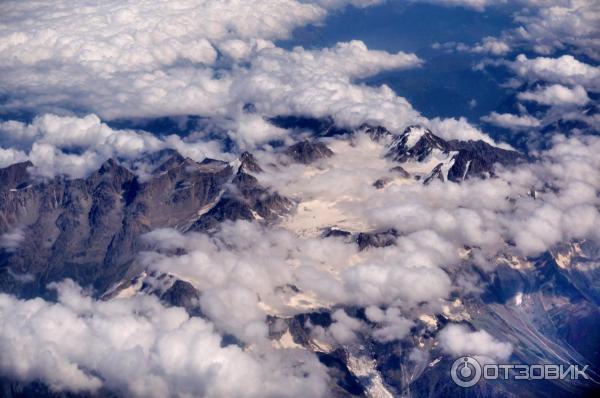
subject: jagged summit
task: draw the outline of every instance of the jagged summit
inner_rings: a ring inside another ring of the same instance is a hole
[[[147,155],[147,165],[156,165],[151,174],[140,175],[114,159],[107,160],[94,172],[84,178],[58,178],[38,180],[30,180],[27,169],[32,166],[31,162],[19,163],[0,170],[0,235],[10,232],[18,227],[24,237],[22,241],[10,254],[0,250],[0,268],[7,267],[32,276],[35,283],[22,286],[10,279],[0,278],[0,290],[27,295],[28,289],[37,292],[52,281],[69,277],[83,285],[92,285],[101,292],[128,274],[137,253],[144,247],[139,236],[158,228],[174,228],[184,232],[189,230],[200,231],[216,228],[221,221],[238,219],[271,221],[293,208],[293,202],[263,186],[248,172],[257,166],[252,155],[242,154],[242,166],[237,171],[227,162],[211,159],[196,162],[171,149]],[[25,183],[28,189],[19,189]]]
[[[386,139],[390,138],[394,136],[392,132],[391,132],[385,127],[379,125],[375,126],[368,124],[362,124],[357,130],[358,134],[359,133],[367,134],[373,141],[379,142]]]
[[[435,161],[434,166],[425,179],[426,184],[436,178],[457,182],[470,177],[483,177],[493,175],[495,164],[499,163],[505,166],[516,164],[525,159],[523,155],[515,151],[499,148],[482,141],[463,141],[455,140],[447,141],[421,126],[410,126],[401,134],[394,137],[387,150],[386,156],[400,163],[413,162]]]
[[[428,182],[437,179],[456,182],[473,177],[487,177],[493,175],[496,163],[506,166],[513,165],[525,160],[525,156],[518,152],[497,147],[482,141],[445,140],[424,126],[418,125],[410,125],[400,134],[394,133],[384,126],[366,123],[353,130],[337,126],[332,117],[316,118],[293,116],[278,116],[268,120],[280,128],[313,132],[313,137],[336,136],[345,136],[350,137],[355,134],[367,134],[373,141],[387,144],[386,157],[400,163],[413,162],[430,162],[429,170],[416,177]],[[285,153],[296,162],[308,164],[333,154],[325,144],[317,141],[305,139],[289,147]]]
[[[26,187],[31,181],[31,177],[28,171],[33,165],[29,160],[24,162],[16,163],[0,170],[0,191],[5,190],[17,190]]]
[[[309,164],[321,159],[331,157],[334,153],[323,143],[316,141],[312,141],[304,140],[288,147],[284,153],[296,162],[304,164]]]
[[[251,173],[259,173],[264,172],[260,166],[255,158],[251,153],[245,151],[239,156],[240,164],[239,172],[240,171]]]
[[[434,150],[439,150],[443,152],[446,150],[446,142],[442,139],[434,134],[429,130],[420,126],[408,126],[402,134],[394,137],[388,151],[387,156],[399,162],[405,162],[409,160],[413,160],[422,161],[426,158],[431,155]]]

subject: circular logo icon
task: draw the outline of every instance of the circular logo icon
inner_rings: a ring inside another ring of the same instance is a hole
[[[482,378],[482,370],[481,366],[477,360],[471,357],[465,357],[467,356],[456,359],[451,368],[451,376],[454,383],[462,387],[466,388],[474,386]]]

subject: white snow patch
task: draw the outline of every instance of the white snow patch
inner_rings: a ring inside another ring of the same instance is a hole
[[[458,152],[445,153],[439,149],[434,148],[429,156],[421,162],[413,161],[402,163],[403,168],[412,175],[424,176],[429,175],[434,168],[439,164],[443,164],[442,169],[444,174],[444,178],[447,179],[447,175],[454,162],[454,157]]]
[[[303,237],[318,237],[324,228],[333,226],[351,232],[358,232],[370,229],[368,224],[351,214],[346,214],[337,206],[338,202],[329,202],[317,199],[299,203],[296,214],[288,218],[283,222],[283,226],[288,229]]]
[[[519,292],[515,295],[514,300],[515,305],[520,306],[522,304],[523,300],[523,293],[521,292]]]
[[[135,283],[134,283],[123,289],[119,290],[113,298],[116,299],[121,299],[134,297],[136,295],[140,292],[145,279],[147,275],[146,272],[142,272],[136,279]]]
[[[406,145],[406,149],[409,149],[415,146],[418,142],[427,132],[426,128],[420,127],[412,127],[402,136],[407,137],[405,147]]]
[[[355,356],[349,353],[348,358],[348,369],[356,376],[362,378],[368,378],[370,383],[366,386],[367,392],[367,396],[373,398],[393,398],[393,395],[388,391],[383,382],[383,380],[376,368],[377,364],[376,361],[365,356]]]

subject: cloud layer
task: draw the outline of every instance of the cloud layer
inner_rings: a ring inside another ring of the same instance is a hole
[[[275,317],[281,319],[327,308],[331,314],[330,326],[305,325],[312,337],[340,349],[366,338],[385,345],[405,339],[424,315],[444,313],[451,297],[481,288],[477,275],[463,282],[457,277],[468,267],[492,272],[502,256],[537,256],[561,243],[585,239],[600,241],[600,138],[572,132],[552,136],[542,152],[532,153],[532,161],[512,169],[496,168],[496,178],[466,180],[459,184],[434,181],[428,185],[391,173],[398,164],[384,157],[384,145],[364,135],[323,139],[335,155],[313,165],[291,164],[268,144],[277,139],[289,145],[294,135],[267,122],[269,115],[332,117],[339,126],[356,127],[367,121],[400,133],[408,124],[422,123],[445,139],[482,140],[495,145],[494,139],[463,117],[427,119],[390,87],[361,84],[360,80],[386,71],[420,67],[424,61],[414,54],[369,49],[360,39],[337,43],[327,48],[280,48],[275,44],[299,27],[323,22],[333,10],[348,6],[368,7],[380,0],[215,0],[70,2],[6,1],[0,3],[0,110],[8,119],[0,122],[0,167],[31,159],[33,175],[48,178],[63,174],[74,178],[85,176],[113,157],[144,174],[138,162],[143,154],[170,147],[199,162],[206,157],[233,160],[238,155],[222,151],[223,142],[208,139],[215,131],[235,142],[236,150],[251,149],[265,171],[256,176],[262,184],[296,201],[297,211],[274,227],[258,222],[226,222],[212,235],[157,229],[142,237],[149,248],[135,260],[145,270],[143,284],[160,290],[164,274],[190,283],[201,293],[196,304],[204,317],[190,317],[182,308],[166,308],[156,297],[142,293],[105,301],[92,299],[70,280],[55,284],[58,301],[24,300],[0,293],[0,373],[23,382],[40,380],[56,391],[93,392],[115,391],[126,396],[241,396],[328,396],[330,379],[313,352],[275,346],[269,337]],[[481,120],[516,133],[538,134],[538,130],[591,104],[600,88],[597,27],[599,13],[593,2],[574,0],[520,0],[529,7],[514,14],[519,27],[496,37],[484,37],[476,44],[446,43],[435,47],[495,57],[482,63],[505,67],[513,76],[513,87],[528,87],[515,93],[517,114],[493,112]],[[447,355],[476,355],[503,361],[510,357],[513,347],[484,331],[451,324],[439,332],[439,349]],[[183,138],[166,131],[157,136],[141,130],[111,128],[105,120],[188,116],[206,117],[207,125]],[[324,228],[334,226],[352,233],[394,231],[395,245],[363,250],[343,237],[321,237]],[[426,0],[437,5],[466,7],[479,12],[505,3],[485,0]],[[0,235],[0,248],[8,252],[18,249],[25,236],[19,226]],[[10,113],[25,111],[35,114],[29,122],[15,121]],[[402,164],[410,172],[423,171],[423,163]],[[530,113],[521,103],[545,105]],[[372,183],[388,178],[391,182],[379,190]],[[30,281],[32,275],[10,275]]]
[[[5,167],[18,161],[29,160],[34,164],[33,175],[48,177],[63,174],[73,177],[84,177],[99,168],[102,163],[110,158],[118,158],[133,162],[144,154],[167,148],[177,149],[180,153],[199,161],[207,157],[219,157],[222,152],[219,143],[212,141],[197,141],[190,143],[175,135],[157,137],[147,132],[130,130],[114,130],[104,123],[95,115],[90,115],[80,118],[47,114],[35,118],[30,124],[14,121],[0,122],[0,162],[0,167]]]
[[[58,293],[58,303],[47,302],[41,299],[19,300],[0,293],[0,344],[3,354],[0,360],[0,372],[21,381],[43,380],[53,391],[99,392],[101,388],[136,397],[197,396],[213,397],[234,396],[246,397],[324,395],[327,377],[318,361],[303,351],[262,348],[263,358],[254,353],[245,351],[234,345],[223,346],[221,338],[210,323],[199,318],[190,318],[182,308],[164,308],[155,297],[147,296],[103,302],[86,297],[74,283],[67,281],[54,285]]]

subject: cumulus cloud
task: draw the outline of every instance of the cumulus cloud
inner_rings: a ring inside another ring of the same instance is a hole
[[[39,3],[5,2],[4,24],[0,32],[0,51],[4,56],[0,65],[4,78],[0,84],[0,91],[6,94],[2,108],[6,111],[27,109],[39,113],[93,113],[104,119],[190,115],[200,115],[212,118],[243,149],[285,136],[283,132],[265,123],[261,117],[279,114],[301,114],[317,116],[332,116],[339,124],[356,126],[364,122],[383,123],[393,129],[401,129],[410,123],[428,123],[409,103],[386,86],[376,87],[356,84],[356,80],[387,70],[417,67],[423,62],[413,54],[369,50],[361,41],[353,41],[318,50],[295,49],[288,51],[276,47],[271,40],[286,37],[295,27],[322,20],[331,9],[351,5],[360,7],[372,5],[379,1],[333,1],[301,2],[290,0],[244,2],[240,6],[209,0],[186,0],[179,2],[106,3],[101,7],[87,5],[85,14],[70,10],[84,9],[59,4],[55,10],[42,9]],[[257,113],[251,116],[242,110],[247,103],[254,104]],[[476,128],[461,121],[462,126],[471,135]],[[49,13],[55,17],[38,18],[39,13]],[[240,23],[251,15],[252,23]]]
[[[240,127],[242,106],[254,102],[262,112],[293,113],[299,111],[312,114],[335,113],[345,122],[350,116],[341,114],[343,108],[356,119],[373,116],[379,104],[397,112],[404,122],[417,114],[403,98],[398,97],[388,88],[370,88],[353,84],[353,80],[385,70],[419,66],[420,60],[413,54],[370,51],[360,42],[341,43],[330,49],[308,51],[301,49],[285,51],[275,47],[271,40],[286,37],[295,27],[322,20],[330,9],[350,4],[361,7],[379,3],[375,1],[331,1],[303,2],[292,0],[237,2],[226,4],[212,0],[185,0],[176,2],[109,3],[99,7],[83,2],[88,7],[59,4],[50,12],[54,17],[38,18],[49,11],[36,2],[26,5],[16,2],[3,3],[3,28],[0,32],[1,69],[4,77],[0,89],[6,96],[4,110],[28,109],[56,112],[93,112],[104,118],[173,116],[194,114],[225,119],[223,123],[234,119],[232,127]],[[241,141],[245,145],[249,136],[242,134]]]
[[[496,55],[498,56],[503,55],[511,51],[510,45],[504,40],[492,37],[486,37],[479,43],[470,50],[475,53],[480,53]]]
[[[13,148],[9,148],[7,149],[0,147],[0,167],[6,167],[13,164],[27,160],[27,155],[23,151],[17,150]]]
[[[322,20],[327,14],[327,9],[318,3],[292,0],[224,2],[211,0],[147,1],[109,1],[99,5],[93,1],[81,0],[76,5],[71,2],[57,2],[50,9],[42,2],[3,2],[1,6],[2,24],[0,31],[0,69],[4,77],[0,89],[7,97],[4,109],[34,109],[95,112],[104,117],[119,117],[194,114],[212,114],[227,105],[227,87],[231,80],[224,71],[224,76],[215,76],[220,52],[233,58],[235,62],[244,61],[254,52],[272,44],[271,40],[285,38],[295,27]],[[348,4],[342,0],[338,6]],[[233,66],[224,63],[228,70]]]
[[[557,50],[572,49],[577,52],[597,60],[599,59],[600,41],[598,37],[598,26],[600,26],[600,13],[596,2],[584,0],[524,0],[525,5],[530,6],[517,14],[516,21],[523,25],[514,32],[515,40],[525,40],[537,52],[544,55],[548,55]]]
[[[499,38],[485,38],[472,48],[460,43],[457,49],[470,50],[476,52],[498,55],[506,54],[512,47],[526,48],[542,55],[551,55],[557,51],[568,50],[598,60],[600,45],[598,37],[598,28],[600,20],[597,3],[584,0],[516,0],[523,7],[515,13],[513,19],[517,27],[502,32]],[[495,1],[442,0],[434,2],[449,5],[463,5],[468,6],[482,12],[486,6],[497,5],[502,2]]]
[[[498,361],[506,361],[510,356],[512,352],[512,347],[510,343],[499,341],[484,330],[476,331],[470,331],[466,326],[451,324],[439,332],[439,339],[441,347],[445,352],[456,357],[467,355],[472,356],[480,356]]]
[[[355,318],[350,317],[344,310],[338,310],[333,312],[332,317],[333,323],[328,329],[329,332],[334,339],[340,344],[350,344],[355,342],[357,338],[356,333],[365,329],[366,325],[361,321]]]
[[[110,1],[98,6],[95,2],[83,0],[75,8],[71,2],[56,2],[50,10],[41,2],[31,2],[25,6],[19,2],[4,2],[2,6],[3,28],[0,35],[0,51],[3,68],[19,64],[23,66],[41,64],[52,61],[65,65],[76,65],[100,73],[108,73],[132,71],[149,71],[183,61],[199,64],[211,64],[215,62],[219,45],[233,39],[240,39],[250,43],[256,39],[271,40],[285,37],[296,27],[325,18],[326,10],[314,2],[299,2],[294,0],[250,1],[225,3],[212,0],[180,0],[175,2],[127,1]]]
[[[474,9],[478,11],[483,11],[486,7],[490,5],[497,4],[499,1],[485,0],[411,0],[414,1],[420,1],[445,6],[460,6]]]
[[[152,270],[171,274],[192,284],[209,297],[200,301],[201,309],[223,330],[246,341],[253,338],[249,333],[267,315],[290,316],[306,310],[306,307],[294,305],[298,300],[306,300],[315,308],[336,304],[345,305],[394,305],[408,309],[421,301],[434,301],[444,298],[450,291],[450,278],[429,258],[439,253],[402,256],[408,250],[416,251],[414,244],[418,237],[406,238],[406,245],[383,252],[364,253],[358,256],[357,247],[335,239],[302,238],[287,230],[275,228],[268,229],[251,223],[238,222],[234,224],[227,223],[214,238],[196,234],[174,235],[187,251],[185,255],[146,254],[142,262]],[[164,245],[152,233],[148,238],[160,246]],[[300,293],[284,287],[294,285]],[[258,242],[253,238],[259,235],[263,238]],[[334,278],[331,271],[340,276]]]
[[[254,135],[266,130],[264,122],[260,131],[249,125],[261,122],[242,113],[244,104],[253,103],[260,115],[291,114],[298,113],[318,116],[331,115],[342,124],[359,124],[367,120],[387,120],[390,125],[405,126],[420,116],[405,99],[397,96],[388,86],[372,87],[354,84],[354,80],[388,70],[420,66],[421,61],[413,54],[399,53],[394,54],[370,50],[360,41],[337,44],[334,48],[308,51],[298,47],[290,52],[268,45],[256,52],[244,66],[219,71],[217,77],[214,69],[198,67],[194,68],[181,66],[158,71],[119,75],[109,79],[104,75],[81,73],[72,71],[50,79],[45,74],[37,74],[34,70],[7,80],[7,91],[23,90],[33,95],[8,100],[5,107],[16,108],[31,106],[44,109],[48,104],[52,107],[69,104],[70,99],[77,97],[79,105],[91,110],[104,117],[147,117],[194,114],[215,118],[237,138],[237,132],[242,129],[239,139],[242,146],[262,138],[273,138],[272,134],[252,137],[242,131],[254,131]],[[51,93],[63,93],[61,98],[45,95]],[[84,84],[72,76],[80,76]],[[25,73],[20,67],[15,73]]]
[[[242,149],[253,149],[264,170],[257,179],[299,203],[295,212],[275,226],[245,222],[226,222],[215,234],[182,233],[172,229],[152,231],[143,238],[150,248],[135,263],[146,270],[144,285],[160,289],[164,273],[190,283],[201,293],[198,303],[204,318],[192,318],[181,309],[163,307],[157,299],[143,294],[107,301],[92,300],[71,282],[57,283],[58,303],[0,295],[0,373],[22,381],[40,380],[56,391],[95,392],[105,389],[132,396],[326,396],[327,375],[314,356],[305,350],[273,349],[269,340],[269,320],[325,309],[332,309],[332,325],[313,329],[338,345],[352,344],[367,334],[382,344],[405,339],[422,311],[437,312],[454,292],[474,283],[471,279],[456,282],[456,273],[465,263],[464,251],[467,246],[475,264],[489,270],[499,254],[535,256],[559,243],[579,239],[599,239],[600,140],[596,137],[555,136],[550,150],[537,154],[535,162],[512,169],[496,168],[496,178],[424,185],[411,178],[393,177],[394,162],[383,156],[385,148],[364,135],[324,140],[336,154],[315,166],[285,163],[265,142],[290,139],[287,132],[266,122],[264,116],[291,114],[332,117],[342,126],[356,126],[364,122],[382,124],[395,131],[419,122],[446,139],[483,140],[494,145],[494,140],[464,118],[427,119],[387,86],[371,87],[357,81],[388,70],[420,67],[422,61],[414,54],[371,50],[362,41],[341,42],[324,49],[282,49],[273,44],[297,27],[324,20],[330,10],[348,5],[366,8],[379,0],[257,1],[180,0],[58,3],[51,10],[42,2],[3,2],[0,6],[0,92],[6,99],[2,110],[53,110],[28,122],[0,122],[0,166],[29,158],[37,175],[82,177],[112,156],[131,162],[143,154],[170,147],[195,160],[227,157],[215,141],[203,141],[203,132],[194,132],[184,139],[175,135],[155,136],[143,131],[111,128],[102,119],[196,114],[208,117]],[[556,106],[588,103],[588,93],[598,89],[599,68],[568,55],[557,58],[518,56],[509,66],[522,81],[548,83],[517,96],[521,100]],[[519,15],[525,25],[518,36],[548,53],[567,44],[595,48],[590,25],[597,17],[566,13],[579,2],[564,0],[565,7]],[[450,355],[480,355],[505,361],[513,348],[484,332],[452,324],[439,333],[441,348]],[[333,226],[354,233],[391,230],[396,234],[395,245],[359,251],[357,245],[342,238],[322,238],[323,228]],[[515,49],[515,35],[498,38],[486,37],[473,46],[451,44],[458,50],[501,56]],[[532,116],[492,113],[483,121],[514,130],[536,129],[543,122]],[[468,7],[480,11],[493,3],[487,0],[430,0],[437,4]],[[0,235],[0,247],[13,251],[24,236],[17,230]],[[353,317],[347,307],[364,307],[366,320]],[[384,189],[376,189],[372,183],[386,176],[392,180]],[[424,164],[403,164],[410,173],[423,172]],[[234,336],[239,345],[225,345],[222,335]],[[564,40],[547,32],[563,32]],[[530,0],[529,5],[542,6],[544,2]],[[557,26],[541,21],[555,18]]]
[[[572,88],[566,87],[558,84],[554,84],[531,91],[523,92],[517,95],[518,99],[525,101],[531,101],[547,105],[561,106],[562,105],[574,105],[579,106],[587,104],[590,100],[585,89],[581,86],[576,86]]]
[[[12,121],[0,122],[0,165],[5,166],[27,159],[34,164],[33,173],[40,176],[51,177],[58,174],[64,174],[74,177],[83,177],[95,170],[105,161],[110,158],[117,158],[133,160],[143,154],[156,151],[163,148],[175,148],[184,155],[199,161],[208,156],[217,157],[221,154],[220,144],[210,141],[185,142],[177,135],[168,135],[160,138],[142,131],[112,129],[95,115],[88,115],[81,118],[48,114],[36,117],[31,123]]]
[[[517,115],[505,113],[506,114],[500,114],[496,112],[493,112],[488,115],[481,118],[483,121],[497,126],[513,130],[524,130],[538,127],[541,125],[541,121],[532,116],[528,115]]]
[[[509,65],[511,69],[521,77],[530,81],[542,80],[551,83],[556,83],[570,85],[580,85],[586,88],[597,90],[600,86],[600,68],[581,62],[571,55],[564,55],[558,58],[541,57],[530,59],[525,55],[521,54]]]
[[[402,339],[408,335],[413,324],[411,321],[401,316],[401,311],[397,308],[389,308],[384,311],[377,307],[371,306],[366,308],[365,314],[370,321],[382,325],[373,332],[373,337],[377,340],[383,342],[388,342]]]
[[[479,54],[488,54],[496,56],[501,56],[511,52],[511,46],[507,40],[493,37],[484,37],[482,41],[472,46],[470,46],[462,42],[457,42],[453,41],[444,43],[439,43],[437,42],[432,45],[432,48],[437,49],[441,49],[449,52],[452,51],[469,52]]]
[[[182,308],[165,308],[152,295],[106,301],[97,301],[85,296],[79,287],[69,280],[53,285],[59,294],[57,304],[40,299],[22,300],[0,293],[0,344],[3,354],[0,360],[0,373],[24,382],[42,380],[54,391],[87,392],[99,392],[101,388],[130,396],[148,397],[191,396],[221,397],[226,396],[256,397],[263,396],[298,396],[304,394],[324,396],[327,376],[315,357],[305,351],[291,350],[275,350],[263,345],[251,352],[234,345],[225,346],[211,323],[199,318],[190,318]]]
[[[148,254],[143,262],[153,270],[171,273],[189,282],[217,300],[201,300],[202,309],[219,328],[246,341],[257,338],[255,326],[267,315],[288,316],[307,310],[339,305],[368,307],[367,318],[378,325],[372,335],[383,341],[401,339],[409,329],[419,303],[426,302],[433,306],[447,298],[455,287],[447,270],[457,269],[464,260],[459,252],[469,246],[475,262],[487,268],[501,252],[530,257],[537,255],[559,243],[579,239],[599,239],[600,216],[596,207],[600,203],[595,193],[600,185],[596,153],[600,141],[596,138],[556,138],[553,149],[542,154],[537,162],[511,170],[499,170],[497,179],[469,180],[459,184],[434,183],[427,186],[409,181],[399,181],[380,191],[372,187],[372,183],[394,165],[381,157],[381,148],[367,138],[358,137],[352,142],[333,140],[329,143],[336,154],[314,169],[301,165],[290,165],[285,168],[265,167],[260,180],[298,201],[300,212],[275,229],[265,229],[259,225],[245,223],[225,224],[222,231],[211,237],[200,235],[181,235],[173,231],[152,238],[160,248],[182,247],[187,254]],[[319,235],[322,228],[333,225],[352,231],[397,229],[399,236],[394,246],[358,252],[355,246],[334,238],[322,239]],[[337,326],[326,331],[335,342],[346,344],[365,331],[364,325],[341,312],[334,321]],[[221,319],[222,314],[242,312],[238,317]],[[264,166],[270,157],[266,153],[259,156]],[[356,174],[355,162],[365,166]],[[528,193],[536,189],[536,199]],[[234,310],[227,303],[237,303]],[[549,183],[555,189],[546,190]],[[292,284],[296,289],[285,289]]]
[[[354,232],[394,228],[400,235],[394,247],[377,250],[369,261],[344,270],[343,276],[359,292],[365,304],[384,303],[394,297],[402,299],[402,294],[408,294],[415,299],[432,300],[428,293],[438,292],[442,298],[450,287],[450,282],[438,267],[460,263],[458,253],[464,246],[475,247],[490,259],[503,250],[515,250],[521,255],[536,255],[562,241],[585,238],[596,239],[597,234],[588,226],[597,225],[598,217],[590,214],[583,220],[583,214],[592,209],[584,205],[596,206],[600,201],[594,194],[600,187],[600,175],[596,169],[599,140],[594,137],[571,137],[556,136],[551,150],[540,153],[538,160],[529,165],[523,164],[513,170],[496,169],[498,179],[468,180],[460,184],[436,183],[423,185],[410,180],[396,179],[389,171],[395,163],[381,158],[383,148],[369,139],[357,137],[351,144],[340,140],[332,140],[329,144],[336,155],[321,164],[318,171],[307,171],[305,167],[267,168],[261,180],[286,195],[299,201],[300,214],[285,226],[303,234],[318,233],[319,227],[334,226]],[[393,180],[385,189],[375,189],[371,183],[386,176]],[[404,163],[403,167],[410,172],[419,170],[420,164]],[[405,293],[393,291],[394,284],[408,287]],[[417,277],[421,272],[436,276],[428,281]],[[529,194],[532,188],[539,192],[534,200]],[[360,174],[355,171],[357,163],[362,165]],[[398,270],[385,264],[403,265]],[[519,243],[511,249],[506,242]],[[582,229],[574,228],[574,223],[581,223]],[[263,163],[268,164],[270,158],[266,156]],[[555,187],[558,191],[548,190],[548,186]],[[544,210],[548,205],[554,212]]]
[[[261,112],[271,115],[282,114],[306,114],[318,116],[333,116],[339,123],[347,125],[356,125],[368,120],[385,120],[394,125],[406,125],[408,121],[420,116],[404,98],[398,97],[392,90],[385,86],[377,88],[353,84],[353,80],[375,74],[388,69],[398,69],[418,66],[422,62],[415,55],[401,52],[394,54],[369,50],[360,40],[346,43],[338,43],[335,47],[321,50],[306,50],[302,48],[296,48],[290,52],[277,48],[266,49],[253,61],[249,71],[239,76],[232,86],[232,90],[242,97],[244,102],[253,102]]]
[[[464,141],[475,140],[481,140],[494,146],[509,147],[507,144],[502,143],[498,143],[480,129],[469,123],[467,119],[463,117],[442,119],[437,117],[430,120],[427,124],[436,135],[448,140],[460,140]]]
[[[57,305],[38,299],[26,301],[0,295],[0,322],[7,333],[0,334],[5,362],[0,362],[2,373],[21,380],[41,379],[57,390],[95,391],[102,386],[132,395],[237,394],[241,384],[250,397],[257,391],[272,391],[274,395],[296,395],[298,382],[305,387],[304,367],[297,368],[298,354],[267,351],[266,315],[285,317],[317,309],[350,306],[366,307],[365,316],[374,326],[371,332],[364,322],[342,310],[334,312],[332,326],[323,331],[340,345],[349,344],[366,332],[382,343],[404,339],[424,303],[435,310],[454,290],[448,270],[461,266],[460,250],[468,246],[486,263],[505,250],[521,255],[536,255],[560,242],[588,238],[599,239],[598,190],[600,186],[598,137],[556,137],[551,150],[540,154],[538,161],[515,170],[500,170],[496,179],[466,181],[460,184],[433,183],[427,186],[403,180],[383,190],[374,189],[370,182],[395,164],[381,157],[381,145],[359,135],[351,142],[335,139],[328,142],[336,154],[318,167],[291,164],[290,168],[272,168],[266,164],[263,179],[306,206],[316,198],[329,203],[330,214],[312,213],[323,222],[339,224],[341,228],[397,229],[399,236],[395,246],[359,252],[357,247],[339,238],[321,239],[319,235],[307,235],[306,225],[285,222],[278,228],[269,228],[257,223],[225,223],[222,230],[213,235],[183,234],[173,230],[158,230],[146,235],[146,241],[155,245],[138,260],[151,271],[171,274],[194,285],[201,293],[200,306],[207,319],[189,318],[182,309],[165,309],[155,299],[143,295],[100,303],[86,297],[70,283],[58,285],[59,299]],[[484,331],[472,332],[461,326],[449,326],[440,333],[440,345],[449,355],[478,355],[503,360],[511,354],[511,345],[497,340]],[[321,394],[324,377],[311,356],[303,353],[299,360],[307,366],[313,395]],[[234,346],[221,347],[220,334],[235,335],[242,343],[256,348],[244,351]],[[278,383],[262,380],[273,372],[286,388],[282,394]],[[240,369],[252,369],[240,385]],[[222,366],[213,372],[207,372],[214,360]],[[273,155],[266,152],[257,154],[261,162]],[[342,213],[334,219],[326,218],[336,209]],[[534,198],[527,194],[532,188],[539,192]],[[356,161],[364,167],[356,174]],[[85,346],[61,342],[86,342]],[[366,224],[347,217],[351,214]]]

